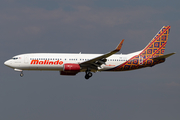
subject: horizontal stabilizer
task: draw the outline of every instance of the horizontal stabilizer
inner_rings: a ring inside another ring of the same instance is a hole
[[[169,57],[174,54],[176,53],[171,53],[169,54],[164,55],[157,57],[151,59],[156,60],[157,60]]]

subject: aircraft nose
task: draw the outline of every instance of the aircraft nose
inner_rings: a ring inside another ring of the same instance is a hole
[[[8,60],[4,62],[4,65],[9,66],[10,66],[10,61]]]
[[[5,65],[7,66],[7,61],[5,61],[4,64]]]

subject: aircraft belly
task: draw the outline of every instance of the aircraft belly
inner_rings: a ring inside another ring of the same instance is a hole
[[[63,67],[59,65],[30,65],[27,70],[55,70],[59,71],[63,70]]]
[[[115,66],[111,66],[105,65],[107,66],[104,66],[97,71],[105,71],[113,68],[117,66],[113,65]]]

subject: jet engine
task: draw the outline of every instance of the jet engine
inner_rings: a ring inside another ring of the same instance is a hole
[[[63,70],[64,71],[80,71],[80,65],[79,64],[71,63],[66,63],[65,65],[64,63]]]

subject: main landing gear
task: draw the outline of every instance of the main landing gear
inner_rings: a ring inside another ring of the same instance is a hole
[[[21,71],[20,76],[23,77],[24,76],[23,71]]]
[[[93,74],[88,70],[86,72],[85,79],[90,79],[88,78],[92,77]]]

